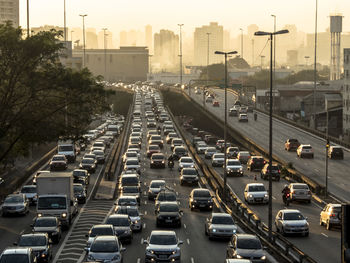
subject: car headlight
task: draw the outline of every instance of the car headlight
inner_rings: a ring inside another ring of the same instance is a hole
[[[268,194],[265,194],[264,197],[267,198],[268,196]]]
[[[234,230],[233,228],[232,233],[235,234],[237,230],[235,228]]]
[[[244,258],[238,254],[235,256],[239,259],[240,259]]]
[[[263,256],[259,259],[264,260],[266,259],[266,258],[265,254],[264,256]]]
[[[148,248],[147,253],[154,254],[154,251],[149,249]]]
[[[136,220],[135,219],[134,224],[137,224],[138,222],[138,220]]]
[[[253,195],[251,194],[249,194],[249,198],[253,198]]]
[[[212,228],[212,232],[214,232],[215,234],[216,230],[215,227],[213,230]]]
[[[172,254],[174,255],[178,252],[175,250],[171,252],[173,253]]]
[[[37,217],[42,217],[42,215],[43,214],[39,213],[38,212]]]
[[[67,213],[62,213],[61,216],[62,218],[66,218],[67,217]]]

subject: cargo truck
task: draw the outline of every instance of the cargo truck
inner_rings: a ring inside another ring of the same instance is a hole
[[[74,163],[76,158],[76,151],[74,142],[71,140],[67,140],[65,141],[62,140],[58,141],[58,154],[60,154],[65,155],[68,161],[72,163]]]
[[[37,206],[37,217],[46,216],[54,216],[58,218],[61,222],[62,226],[69,227],[72,221],[72,219],[76,214],[78,210],[77,200],[74,195],[73,186],[73,178],[72,173],[57,173],[52,172],[48,173],[44,173],[39,175],[36,180],[37,186],[37,193],[38,197]]]

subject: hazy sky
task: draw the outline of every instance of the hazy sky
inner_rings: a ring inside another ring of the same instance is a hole
[[[86,27],[94,27],[99,31],[103,26],[116,33],[121,30],[139,29],[143,31],[146,24],[153,25],[153,33],[162,29],[178,30],[178,22],[186,25],[182,28],[186,34],[192,34],[194,28],[206,24],[212,21],[218,22],[231,32],[231,36],[238,34],[240,28],[245,28],[250,24],[256,24],[263,30],[273,30],[273,19],[270,15],[274,13],[277,17],[277,29],[286,24],[296,24],[298,30],[306,32],[314,32],[315,4],[316,0],[188,0],[104,0],[66,0],[67,22],[67,27],[82,27],[82,20],[79,14],[89,14],[86,18]],[[63,0],[30,0],[30,26],[51,25],[63,26]],[[350,31],[350,0],[318,0],[319,6],[318,25],[320,31],[324,31],[329,25],[329,14],[335,12],[340,13],[344,16],[343,25],[343,31]],[[26,28],[26,0],[20,0],[20,25]]]

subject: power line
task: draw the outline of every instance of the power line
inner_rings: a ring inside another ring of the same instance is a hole
[[[254,65],[256,61],[259,57],[260,57],[267,45],[270,39],[267,39],[267,40],[264,47],[263,48],[259,54],[254,60]]]

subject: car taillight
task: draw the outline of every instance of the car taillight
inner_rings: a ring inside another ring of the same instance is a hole
[[[296,192],[294,190],[290,193],[294,194]]]
[[[280,170],[278,170],[278,173],[280,173]]]

